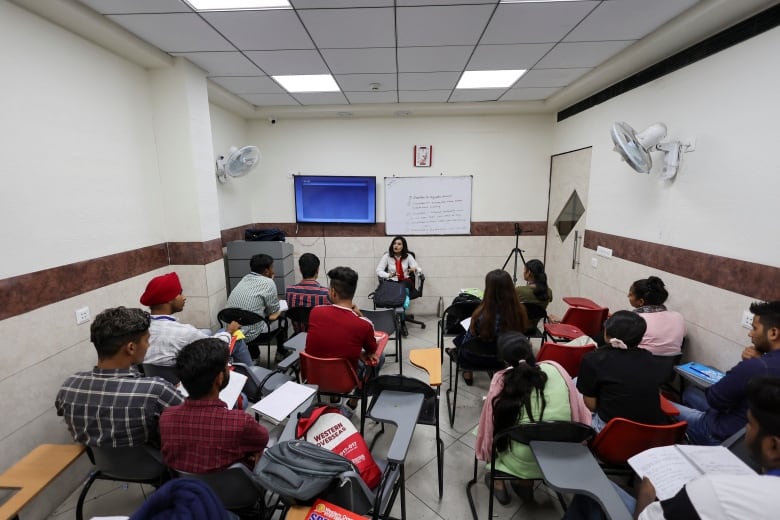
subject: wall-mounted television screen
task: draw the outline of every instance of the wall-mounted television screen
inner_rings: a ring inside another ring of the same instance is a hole
[[[325,176],[295,175],[294,180],[296,215],[296,221],[300,223],[349,223],[372,224],[376,222],[376,178],[365,176]]]

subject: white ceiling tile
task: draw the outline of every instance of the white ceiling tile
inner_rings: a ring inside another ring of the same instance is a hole
[[[570,68],[595,67],[633,43],[632,41],[610,41],[606,42],[595,42],[561,43],[555,46],[537,65],[538,68]]]
[[[398,66],[399,72],[460,71],[464,69],[473,49],[473,46],[445,46],[443,47],[403,47],[398,49]]]
[[[226,51],[235,50],[233,46],[196,14],[179,13],[175,14],[147,14],[109,15],[110,19],[146,41],[166,52]]]
[[[490,101],[496,101],[501,94],[504,93],[505,89],[456,89],[453,93],[449,100],[451,102],[467,102]]]
[[[453,90],[449,89],[447,90],[412,91],[399,91],[399,100],[401,103],[428,102],[446,102]]]
[[[398,101],[397,92],[393,90],[394,91],[380,92],[346,92],[344,93],[351,104],[360,103],[395,103]]]
[[[515,88],[508,91],[505,95],[501,97],[499,101],[517,101],[542,100],[547,98],[562,88],[558,87],[536,88],[530,87],[528,88]]]
[[[592,10],[600,3],[595,1],[582,1],[578,2],[556,2],[544,3],[540,2],[513,4],[500,4],[487,29],[480,43],[546,43],[559,41],[570,31]]]
[[[348,103],[343,93],[327,92],[329,93],[296,93],[295,98],[305,105],[338,105],[342,104],[346,105]]]
[[[286,94],[283,88],[278,85],[268,76],[223,77],[210,78],[212,81],[237,94],[274,93]]]
[[[393,7],[394,3],[393,0],[291,0],[291,5],[296,9],[332,8],[355,8],[378,7]]]
[[[643,0],[623,0],[603,2],[578,26],[571,33],[566,36],[565,41],[637,40],[645,36],[682,12],[697,3],[697,0],[654,0],[650,2]]]
[[[454,88],[460,76],[459,72],[435,72],[431,73],[399,73],[399,90],[426,90],[449,89]]]
[[[369,73],[390,72],[394,73],[396,70],[396,54],[394,48],[364,48],[362,49],[324,49],[321,51],[329,67],[333,74]]]
[[[301,19],[309,32],[317,47],[324,48],[391,47],[395,45],[394,17],[393,8],[376,8],[372,9],[325,9],[305,10],[299,12]]]
[[[179,0],[78,0],[101,14],[158,13],[187,12],[192,12],[191,8]]]
[[[330,73],[321,57],[316,50],[279,50],[277,51],[246,51],[245,54],[250,59],[268,75],[325,74]]]
[[[468,65],[466,70],[516,70],[521,69],[526,70],[530,68],[540,60],[554,45],[553,43],[539,43],[535,44],[493,45],[478,45]]]
[[[251,75],[257,75],[262,73],[252,62],[239,52],[235,51],[223,51],[220,52],[172,53],[175,55],[182,56],[207,71],[209,76],[228,76]]]
[[[404,47],[416,46],[475,45],[483,31],[493,9],[490,4],[474,5],[437,6],[419,7],[397,7],[397,23],[398,45]]]
[[[340,87],[344,91],[356,92],[365,91],[372,91],[370,83],[379,83],[379,91],[394,91],[396,88],[396,78],[395,74],[350,74],[348,75],[336,75],[335,78]]]
[[[285,93],[286,94],[245,94],[240,96],[251,104],[259,106],[284,106],[293,105],[297,106],[301,104],[289,95]]]
[[[569,69],[536,69],[528,71],[515,85],[515,88],[524,87],[561,87],[569,84],[581,76],[593,69],[589,68],[571,68]]]
[[[203,17],[237,46],[241,50],[307,49],[314,48],[311,40],[298,19],[294,10],[282,10],[215,12],[202,13]]]

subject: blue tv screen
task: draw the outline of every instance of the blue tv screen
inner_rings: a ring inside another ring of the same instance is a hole
[[[321,176],[295,175],[294,180],[295,201],[296,209],[296,221],[300,223],[345,223],[372,224],[376,222],[376,178],[364,176]]]

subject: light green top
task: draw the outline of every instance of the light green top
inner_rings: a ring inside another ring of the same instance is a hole
[[[540,420],[554,420],[571,421],[571,413],[568,386],[557,368],[549,364],[543,363],[539,365],[548,378],[544,389],[545,405],[544,415]],[[541,479],[542,475],[529,446],[520,443],[512,442],[509,451],[497,454],[496,469],[524,479]],[[538,420],[541,407],[541,400],[536,392],[531,401],[533,416]],[[521,423],[531,422],[524,413]]]

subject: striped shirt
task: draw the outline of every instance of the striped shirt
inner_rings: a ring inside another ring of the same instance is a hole
[[[238,308],[257,313],[265,318],[281,310],[278,298],[276,285],[273,280],[265,276],[253,272],[244,276],[231,292],[226,303],[226,308]],[[257,324],[244,327],[242,329],[248,343],[258,336],[268,330],[264,321]]]
[[[301,280],[298,284],[287,287],[286,292],[286,300],[289,308],[301,307],[308,308],[312,308],[321,305],[329,305],[330,303],[328,296],[329,291],[328,288],[321,285],[315,280]],[[307,330],[304,324],[292,321],[293,327],[296,332]]]
[[[176,357],[181,349],[192,342],[209,337],[208,335],[189,324],[180,323],[175,317],[168,315],[151,315],[149,346],[144,359],[144,363],[165,366],[171,366],[175,364]],[[212,336],[230,344],[231,334],[225,331],[220,331]]]
[[[100,369],[96,367],[90,372],[80,372],[69,377],[63,384],[56,397],[55,406],[58,415],[64,417],[65,422],[75,441],[90,446],[128,447],[146,444],[159,445],[158,419],[166,406],[182,404],[183,399],[171,384],[161,378],[145,378],[133,368],[125,369]]]

